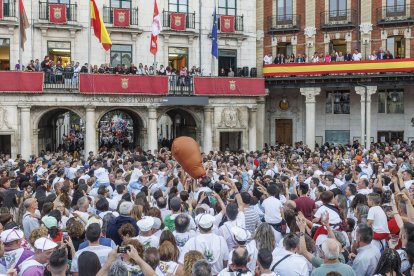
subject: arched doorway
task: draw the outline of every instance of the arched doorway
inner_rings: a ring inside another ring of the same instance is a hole
[[[137,146],[143,146],[143,137],[141,131],[143,125],[142,120],[138,114],[129,110],[120,109],[116,109],[106,112],[101,118],[98,125],[99,133],[99,147],[115,148],[119,150],[125,149],[129,150],[133,149]]]
[[[170,147],[172,142],[174,138],[182,136],[188,136],[193,138],[197,141],[197,124],[195,119],[191,113],[187,111],[180,108],[175,108],[169,110],[162,115],[160,117],[158,121],[158,140],[159,146],[164,147]]]
[[[63,108],[51,110],[42,115],[38,124],[38,148],[39,152],[44,151],[57,151],[63,149],[72,152],[76,150],[79,151],[83,150],[85,130],[85,123],[79,115],[71,110]]]

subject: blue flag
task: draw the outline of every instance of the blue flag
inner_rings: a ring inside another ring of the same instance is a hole
[[[217,22],[216,9],[216,5],[214,8],[214,15],[212,31],[212,52],[211,52],[213,57],[218,58],[218,50],[217,33]]]

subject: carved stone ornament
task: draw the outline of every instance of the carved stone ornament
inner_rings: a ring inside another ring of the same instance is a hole
[[[240,125],[240,112],[238,108],[231,107],[229,108],[224,108],[221,115],[221,120],[219,124],[220,127],[223,127],[234,128]]]
[[[370,34],[372,32],[373,28],[373,24],[369,23],[362,23],[360,26],[360,32],[363,34]]]
[[[0,107],[0,129],[4,129],[2,128],[7,127],[8,129],[12,129],[12,128],[9,124],[7,116],[7,110],[2,107]]]
[[[316,33],[316,28],[312,26],[308,27],[307,26],[304,30],[304,34],[309,38],[312,38]]]

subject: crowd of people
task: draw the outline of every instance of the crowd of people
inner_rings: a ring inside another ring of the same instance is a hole
[[[263,61],[265,65],[275,64],[298,63],[328,63],[333,62],[356,61],[360,61],[364,59],[369,60],[377,60],[394,59],[393,54],[388,50],[384,50],[380,47],[378,51],[374,51],[363,59],[361,52],[357,48],[353,52],[349,51],[345,53],[340,51],[338,52],[334,50],[332,53],[316,52],[311,56],[307,56],[306,54],[298,54],[296,57],[293,53],[289,56],[285,56],[284,54],[278,53],[274,59],[270,53],[264,56]],[[399,56],[394,58],[400,58]]]
[[[202,70],[193,65],[190,70],[185,66],[178,68],[174,68],[170,66],[165,67],[161,65],[157,68],[139,63],[139,65],[131,64],[128,66],[125,64],[119,64],[115,66],[108,64],[94,65],[88,66],[88,62],[82,65],[78,62],[72,61],[64,65],[60,60],[54,62],[49,56],[45,56],[41,63],[38,59],[30,61],[27,65],[22,67],[22,70],[30,72],[43,71],[45,74],[45,83],[62,84],[70,85],[71,84],[77,84],[79,81],[79,73],[86,73],[89,71],[96,74],[122,74],[143,75],[154,76],[159,75],[176,76],[175,81],[176,79],[177,84],[187,82],[188,79],[195,76],[202,76]],[[15,65],[15,70],[20,70],[20,65],[19,63]]]
[[[369,150],[356,143],[347,146],[325,144],[312,151],[300,142],[293,146],[275,145],[253,152],[225,152],[215,151],[202,153],[202,164],[206,171],[206,177],[195,180],[176,162],[167,148],[152,152],[137,147],[134,151],[120,151],[103,148],[98,152],[79,157],[65,151],[49,152],[23,160],[19,155],[14,160],[8,155],[0,155],[0,273],[11,275],[86,275],[183,275],[187,276],[232,275],[264,275],[271,276],[312,275],[352,275],[413,275],[414,251],[414,187],[413,183],[414,149],[412,144],[398,142],[389,144],[373,144]]]

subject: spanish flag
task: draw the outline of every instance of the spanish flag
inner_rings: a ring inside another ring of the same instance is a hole
[[[91,24],[93,27],[95,36],[97,37],[105,50],[107,51],[112,47],[112,43],[108,33],[101,17],[100,16],[99,11],[96,5],[95,0],[90,0],[91,20]]]

